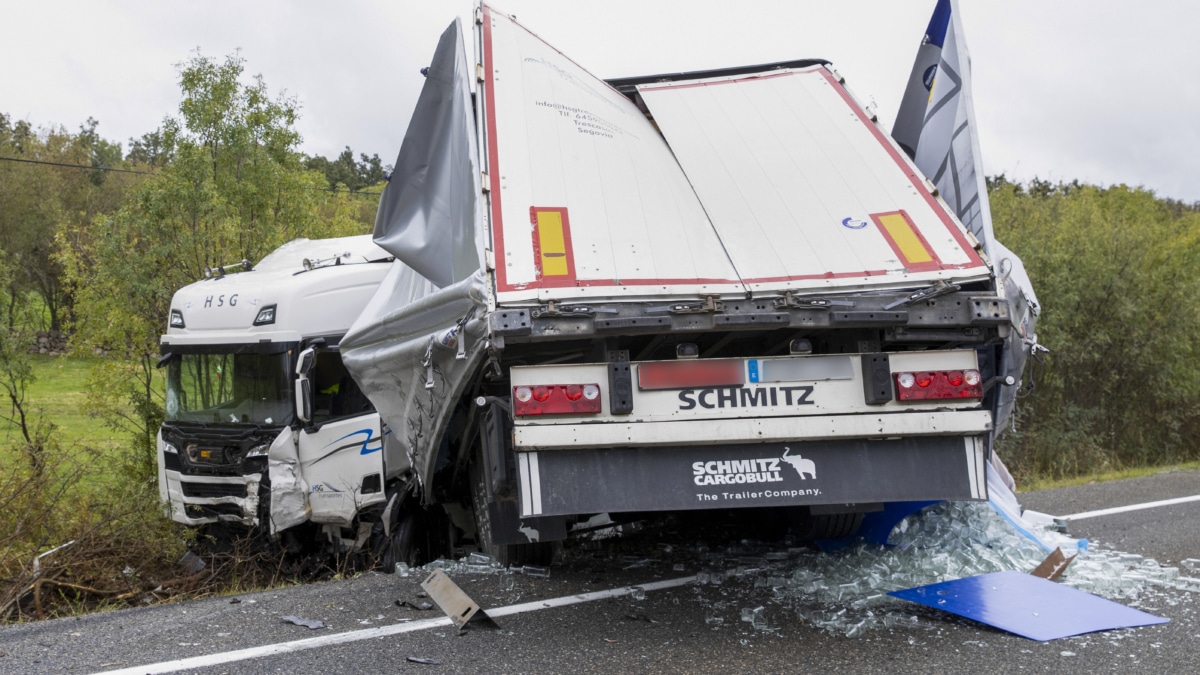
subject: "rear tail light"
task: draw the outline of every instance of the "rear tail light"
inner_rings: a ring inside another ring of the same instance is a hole
[[[898,401],[982,399],[983,392],[979,370],[968,369],[966,370],[906,372],[894,373]]]
[[[601,412],[600,388],[598,384],[554,384],[552,385],[521,385],[513,387],[513,412],[515,416],[532,416],[554,414],[576,415],[583,414],[596,414]]]

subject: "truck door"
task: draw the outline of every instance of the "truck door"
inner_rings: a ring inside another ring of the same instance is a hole
[[[379,415],[346,370],[337,349],[318,349],[309,371],[300,375],[309,379],[308,395],[312,398],[308,418],[299,434],[298,448],[301,470],[310,490],[309,501],[312,521],[349,526],[358,511],[369,505],[384,501],[384,467]]]

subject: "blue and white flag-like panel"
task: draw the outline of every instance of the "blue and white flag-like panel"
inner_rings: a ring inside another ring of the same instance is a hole
[[[943,198],[994,261],[992,246],[994,239],[974,120],[970,75],[970,63],[956,2],[952,0],[939,0],[917,55],[893,130],[893,137],[910,155],[920,170],[935,184]]]
[[[1039,307],[1029,278],[1019,257],[995,239],[974,118],[969,58],[957,2],[953,0],[938,0],[915,61],[892,133],[893,138],[909,155],[917,166],[936,186],[941,196],[963,224],[982,245],[1005,289],[1014,329],[1009,338],[1002,372],[1019,380],[1031,350],[1039,349],[1034,331]],[[1003,387],[996,411],[996,432],[1000,431],[1010,417],[1018,387]]]

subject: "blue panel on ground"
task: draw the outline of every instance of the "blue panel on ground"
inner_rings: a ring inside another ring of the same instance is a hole
[[[1097,631],[1165,623],[1169,621],[1063,585],[1016,571],[1005,571],[892,592],[888,594],[974,620],[1033,640],[1044,641]]]

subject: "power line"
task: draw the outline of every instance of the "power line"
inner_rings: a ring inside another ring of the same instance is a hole
[[[71,168],[91,170],[120,172],[127,173],[149,175],[155,175],[155,172],[130,170],[107,167],[84,165],[79,165],[36,160],[25,159],[6,157],[0,157],[0,161],[6,161],[35,164]]]

